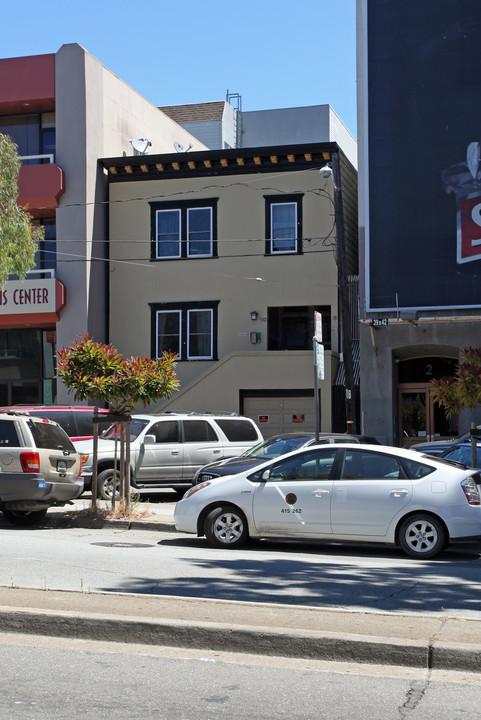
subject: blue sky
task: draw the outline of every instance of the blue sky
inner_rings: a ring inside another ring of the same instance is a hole
[[[1,57],[12,57],[56,52],[65,43],[79,43],[113,72],[157,106],[224,100],[228,91],[241,94],[244,111],[325,104],[331,105],[352,133],[356,136],[356,97],[355,0],[241,0],[144,0],[138,3],[121,0],[83,0],[79,2],[51,0],[47,4],[32,0],[6,3],[1,13],[3,27],[10,30],[2,34]]]

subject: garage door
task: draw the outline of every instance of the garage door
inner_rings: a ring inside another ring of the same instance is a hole
[[[244,414],[254,420],[265,438],[274,435],[297,431],[315,433],[315,404],[314,397],[292,396],[276,396],[274,397],[244,397]]]

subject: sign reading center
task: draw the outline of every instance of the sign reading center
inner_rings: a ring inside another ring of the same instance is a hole
[[[20,328],[23,324],[34,325],[40,323],[47,324],[57,322],[59,313],[65,305],[65,286],[54,278],[45,278],[43,279],[27,279],[23,282],[19,281],[8,281],[0,291],[0,325],[4,327],[16,325]]]

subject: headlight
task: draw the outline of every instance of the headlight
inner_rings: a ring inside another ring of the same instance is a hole
[[[200,490],[207,487],[212,483],[208,482],[205,482],[203,483],[195,486],[188,490],[183,497],[183,499],[186,499],[194,494]]]

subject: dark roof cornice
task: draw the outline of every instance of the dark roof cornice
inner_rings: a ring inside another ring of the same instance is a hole
[[[101,159],[100,162],[108,172],[109,182],[168,179],[177,178],[226,175],[268,172],[281,172],[287,170],[299,170],[320,167],[330,160],[332,153],[339,150],[338,145],[333,142],[279,146],[202,151],[149,155],[127,156]]]

